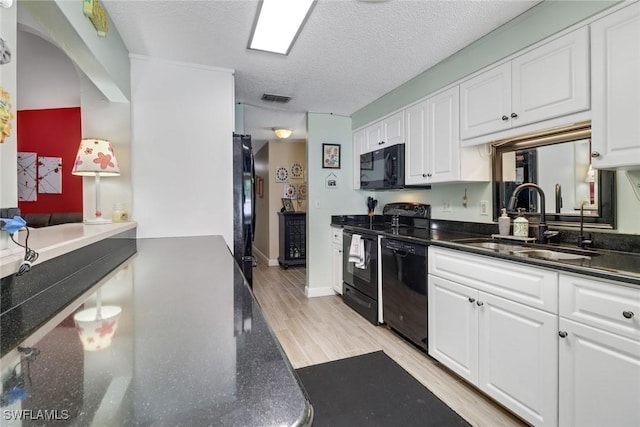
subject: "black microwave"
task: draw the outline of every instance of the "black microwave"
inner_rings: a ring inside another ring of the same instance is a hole
[[[376,190],[399,189],[404,188],[405,184],[405,144],[397,144],[381,149],[360,155],[360,188],[364,190]]]

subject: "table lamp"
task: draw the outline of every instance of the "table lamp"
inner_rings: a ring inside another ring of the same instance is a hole
[[[100,206],[100,178],[103,176],[118,176],[120,173],[116,158],[111,144],[108,140],[93,138],[83,138],[77,153],[76,160],[72,172],[73,175],[86,176],[95,176],[95,189],[96,193],[95,202],[96,209],[95,214],[95,218],[89,219],[85,219],[85,224],[105,224],[112,221],[102,217],[102,212]]]

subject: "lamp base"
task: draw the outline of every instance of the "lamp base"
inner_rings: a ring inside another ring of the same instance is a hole
[[[112,223],[112,221],[108,219],[99,218],[95,218],[93,219],[86,219],[84,220],[84,224],[89,225],[97,225],[108,224]]]

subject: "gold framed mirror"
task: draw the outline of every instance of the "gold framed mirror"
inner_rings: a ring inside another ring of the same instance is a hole
[[[544,190],[546,204],[546,220],[548,224],[572,226],[578,226],[582,209],[585,223],[591,227],[606,228],[615,228],[615,171],[593,170],[591,163],[591,125],[590,121],[551,130],[498,141],[492,144],[493,179],[494,189],[494,205],[493,214],[496,221],[501,209],[507,207],[513,191],[518,185],[529,182],[537,184]],[[510,213],[514,214],[521,207],[527,216],[535,217],[539,215],[540,200],[537,192],[525,189],[519,193],[515,207]]]

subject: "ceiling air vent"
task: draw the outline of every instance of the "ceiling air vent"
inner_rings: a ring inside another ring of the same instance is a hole
[[[288,103],[291,99],[291,97],[279,95],[269,94],[264,93],[266,94],[263,94],[261,99],[264,101],[267,101],[279,103]]]

